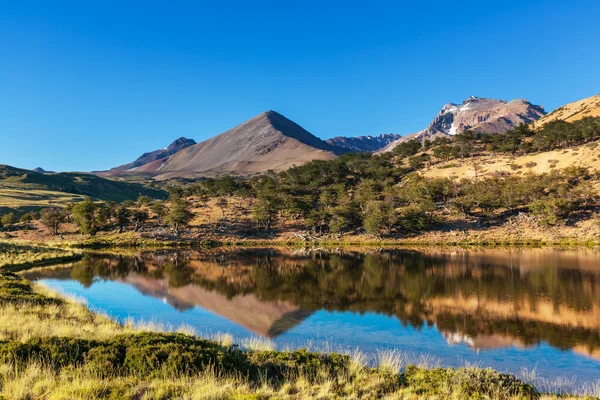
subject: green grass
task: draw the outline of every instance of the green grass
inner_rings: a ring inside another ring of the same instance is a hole
[[[37,266],[52,264],[80,259],[82,257],[81,253],[68,250],[23,242],[12,242],[0,241],[0,268],[15,270]]]

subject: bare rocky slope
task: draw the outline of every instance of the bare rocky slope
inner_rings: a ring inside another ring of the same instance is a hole
[[[444,105],[437,115],[427,128],[415,134],[405,136],[387,145],[382,151],[389,151],[404,141],[415,138],[420,140],[431,139],[442,136],[452,136],[468,130],[485,133],[504,133],[508,130],[522,123],[528,124],[537,120],[546,114],[543,107],[535,105],[524,99],[518,99],[510,101],[481,98],[473,96],[459,104],[451,103]]]
[[[541,128],[541,127],[550,122],[559,121],[573,122],[588,117],[600,117],[600,94],[594,96],[570,103],[558,108],[545,116],[536,121],[533,125],[535,129]]]
[[[345,149],[351,152],[375,152],[387,146],[388,144],[401,138],[402,135],[390,133],[388,134],[383,134],[375,136],[367,135],[369,136],[347,137],[339,136],[326,140],[327,143],[333,146]]]
[[[157,160],[136,168],[135,172],[150,173],[157,179],[165,179],[177,177],[209,176],[222,174],[249,175],[265,172],[269,170],[280,171],[295,165],[299,165],[315,160],[328,160],[343,152],[343,150],[333,146],[316,137],[297,124],[275,111],[267,111],[217,136],[182,150],[171,156],[166,160]]]

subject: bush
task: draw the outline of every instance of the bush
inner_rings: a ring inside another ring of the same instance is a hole
[[[505,399],[520,398],[535,399],[539,397],[539,393],[530,385],[522,382],[512,375],[499,373],[490,369],[479,369],[471,368],[449,369],[444,368],[426,369],[409,366],[402,375],[405,384],[418,394],[426,398],[433,398],[442,396],[447,393],[448,388],[453,389],[454,393],[462,398],[482,398]]]
[[[533,202],[529,205],[529,209],[533,215],[535,215],[540,223],[544,225],[557,225],[565,221],[564,220],[576,207],[575,203],[568,199],[564,198],[549,198],[545,199],[540,199]]]

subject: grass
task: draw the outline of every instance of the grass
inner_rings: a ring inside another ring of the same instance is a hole
[[[432,398],[445,399],[518,399],[539,398],[540,394],[530,385],[510,375],[472,367],[456,369],[438,368],[435,361],[425,359],[414,365],[407,365],[407,357],[399,351],[380,351],[377,358],[378,368],[372,368],[366,356],[359,352],[344,354],[311,352],[305,349],[290,351],[276,351],[272,342],[258,339],[243,343],[243,348],[236,346],[231,335],[219,335],[210,340],[197,337],[190,327],[181,327],[178,332],[166,333],[158,331],[169,328],[154,324],[135,325],[131,320],[122,324],[91,311],[77,299],[64,297],[36,285],[13,273],[4,272],[0,274],[0,398],[13,399],[187,399],[298,399],[373,398],[406,399]],[[589,393],[597,393],[598,387],[589,387]]]
[[[24,242],[12,242],[0,241],[0,268],[10,268],[14,270],[18,269],[70,261],[79,259],[83,256],[80,253],[62,249],[61,248],[51,247]]]
[[[64,203],[68,197],[74,200],[83,196],[88,196],[94,199],[115,201],[120,202],[126,200],[135,200],[141,195],[163,199],[167,197],[167,193],[162,190],[133,183],[129,183],[103,178],[92,174],[80,173],[59,173],[45,174],[4,165],[0,165],[0,207],[12,207],[24,205],[30,206],[38,201],[42,205],[49,205],[55,202]]]

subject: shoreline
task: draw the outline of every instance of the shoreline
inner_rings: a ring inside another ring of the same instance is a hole
[[[117,238],[111,237],[88,238],[81,240],[61,241],[47,240],[43,241],[29,240],[0,240],[0,246],[27,247],[45,249],[55,249],[77,251],[111,249],[206,249],[221,247],[289,247],[304,248],[361,247],[412,247],[416,246],[431,247],[549,247],[582,247],[589,248],[600,247],[600,240],[572,240],[568,239],[556,240],[525,239],[519,240],[438,240],[416,239],[387,239],[375,240],[362,238],[309,240],[261,239],[243,239],[227,238],[222,240],[208,239],[149,240],[145,238],[133,238],[127,237]]]
[[[385,381],[384,388],[378,387],[378,393],[388,393],[386,394],[409,393],[414,398],[425,398],[442,395],[441,387],[453,386],[457,384],[456,379],[467,379],[467,383],[461,381],[461,387],[452,390],[466,390],[467,392],[460,392],[460,398],[476,398],[481,392],[471,392],[471,388],[479,391],[484,383],[489,385],[489,390],[500,390],[497,384],[501,385],[501,391],[490,392],[492,398],[555,398],[553,394],[541,394],[531,387],[517,379],[515,375],[500,373],[492,369],[469,368],[437,368],[431,369],[416,367],[402,367],[404,372],[396,371],[397,366],[393,366],[394,372],[390,373],[391,365],[381,366],[375,369],[363,365],[360,370],[362,375],[360,379],[367,377],[369,382],[376,378],[378,382]],[[230,355],[224,348],[228,347],[214,341],[214,339],[208,341],[181,333],[157,332],[144,331],[144,328],[135,328],[122,336],[120,330],[128,330],[127,326],[113,321],[112,326],[117,332],[103,333],[110,338],[85,337],[76,339],[80,336],[64,335],[71,342],[75,339],[78,346],[99,346],[104,350],[107,345],[109,349],[116,343],[132,343],[136,346],[141,342],[149,340],[160,343],[160,346],[170,347],[174,343],[184,342],[182,351],[191,348],[197,349],[198,343],[203,343],[202,346],[217,346],[218,352],[224,351]],[[322,354],[302,350],[294,351],[253,350],[257,356],[257,360],[267,357],[270,363],[284,363],[286,368],[304,370],[303,362],[322,362],[322,360],[336,360],[326,368],[334,366],[336,370],[341,368],[347,372],[349,363],[356,362],[351,359],[344,359],[344,354],[330,353],[325,356],[334,358],[328,359]],[[2,277],[11,276],[4,271],[12,271],[18,267],[22,270],[35,267],[20,265],[16,265],[0,267],[0,289],[3,285],[1,281]],[[66,302],[68,298],[63,295],[49,293],[49,289],[42,289],[41,297],[36,300],[44,302],[44,298],[58,298],[60,302]],[[255,382],[243,381],[241,387],[238,381],[236,390],[242,387],[245,394],[256,395],[257,389],[253,386]],[[54,341],[59,340],[61,346],[66,346],[60,340],[53,336],[46,339],[38,340],[36,346],[47,346],[51,349],[56,345]],[[81,303],[79,306],[86,315],[101,319],[106,317],[91,310]],[[113,376],[111,371],[111,379],[103,381],[103,385],[111,386],[123,378],[121,375]],[[177,375],[170,380],[168,384],[173,384],[178,380],[184,380],[188,386],[190,377],[186,375]],[[516,389],[526,391],[514,396],[505,395]],[[224,385],[226,380],[219,376],[213,384]],[[67,367],[79,372],[82,367],[76,363]],[[12,342],[11,346],[27,348],[28,344]],[[31,282],[17,275],[12,274],[19,277],[23,284],[31,286]],[[280,390],[280,384],[273,383],[272,391]],[[46,261],[43,266],[38,264],[37,268],[44,268],[49,267],[50,262]],[[275,394],[263,398],[280,398],[279,391]],[[234,369],[224,372],[237,374],[241,371]],[[365,382],[352,381],[352,385],[359,385]],[[1,299],[2,291],[0,293],[1,304],[6,302],[7,298]],[[0,344],[0,356],[5,355]],[[263,360],[259,364],[261,368],[265,367]],[[331,370],[318,372],[331,374]],[[318,379],[314,375],[309,380]],[[389,354],[389,358],[393,358],[393,354]],[[388,364],[394,361],[389,359]],[[232,341],[227,345],[233,345]],[[205,373],[204,368],[200,372]],[[503,387],[506,383],[509,387]],[[87,340],[82,342],[81,338]],[[503,396],[494,397],[499,394]]]
[[[225,336],[218,341],[205,339],[182,332],[156,332],[150,327],[123,324],[96,313],[85,306],[51,290],[34,284],[16,274],[2,271],[0,275],[0,304],[11,303],[18,313],[26,311],[21,318],[31,318],[32,309],[41,319],[54,317],[49,315],[64,307],[70,309],[69,313],[87,322],[81,328],[76,320],[50,322],[55,330],[63,332],[60,336],[54,335],[17,338],[0,343],[0,364],[10,371],[12,365],[27,374],[32,368],[45,369],[45,380],[51,375],[54,387],[45,393],[50,394],[55,390],[70,391],[73,374],[89,382],[90,392],[83,392],[73,398],[99,395],[93,389],[93,382],[103,385],[103,399],[122,392],[123,380],[135,388],[157,385],[171,385],[175,394],[184,393],[186,387],[195,380],[209,379],[212,386],[228,387],[227,398],[295,398],[295,394],[312,397],[326,391],[330,397],[369,397],[385,395],[407,395],[413,398],[427,398],[443,394],[448,391],[462,398],[478,398],[483,393],[494,398],[540,398],[538,391],[532,386],[511,375],[489,369],[467,368],[429,368],[403,364],[399,354],[387,353],[379,358],[377,368],[369,367],[362,355],[311,352],[305,349],[277,351],[257,343],[242,349]],[[17,376],[0,376],[5,381],[20,382],[19,372],[11,372]],[[21,323],[12,328],[14,335],[18,337]],[[335,381],[343,384],[330,386]],[[55,327],[61,323],[68,327]],[[33,392],[39,385],[32,385]],[[11,286],[17,289],[7,292]]]

